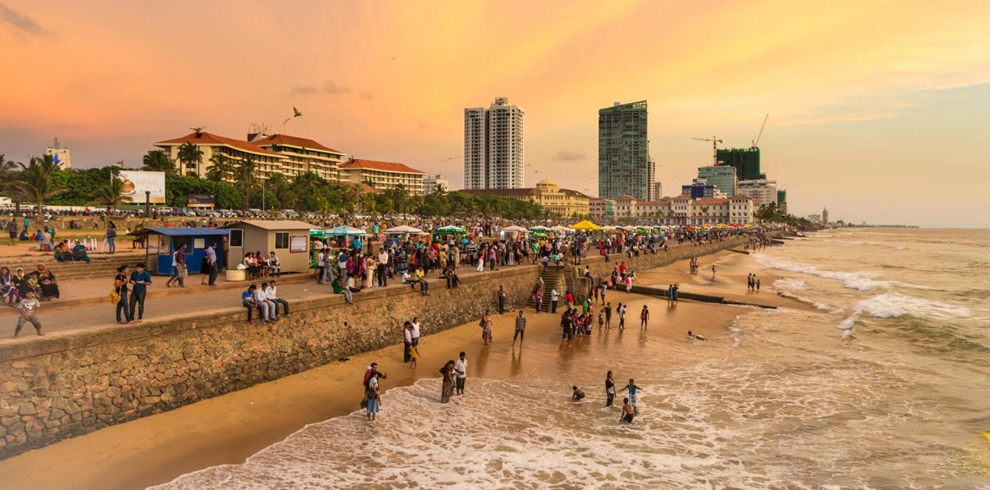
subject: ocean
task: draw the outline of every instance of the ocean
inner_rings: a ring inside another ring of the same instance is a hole
[[[467,395],[446,406],[438,403],[439,378],[426,379],[386,392],[378,422],[370,423],[358,412],[313,424],[250,457],[244,464],[218,466],[189,474],[154,489],[404,489],[409,488],[624,489],[990,489],[990,367],[990,230],[846,229],[820,232],[759,253],[754,258],[777,279],[763,281],[761,294],[778,293],[808,304],[811,308],[766,310],[750,307],[714,306],[739,312],[731,324],[708,341],[662,341],[632,327],[624,332],[598,332],[571,347],[518,349],[511,352],[511,377],[505,380],[469,378]],[[639,415],[631,426],[618,425],[619,407],[604,408],[603,383],[606,370],[613,370],[619,388],[632,376],[640,388]],[[570,386],[579,384],[589,397],[577,404],[569,400]],[[529,368],[525,357],[542,356],[539,370]]]

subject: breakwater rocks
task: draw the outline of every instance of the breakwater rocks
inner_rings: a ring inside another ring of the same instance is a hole
[[[447,290],[443,280],[430,280],[430,297],[403,287],[379,289],[354,294],[354,305],[346,305],[340,295],[318,295],[291,304],[292,315],[275,323],[247,323],[236,292],[231,292],[230,302],[211,312],[185,313],[136,325],[106,327],[0,345],[0,460],[67,438],[291,375],[356,354],[401,343],[401,322],[418,315],[426,335],[479,319],[486,309],[496,311],[498,285],[506,287],[508,309],[524,306],[539,273],[539,266],[518,266],[480,274],[466,272],[458,289]],[[613,255],[609,263],[599,256],[586,258],[582,265],[569,270],[569,286],[581,295],[588,287],[574,288],[587,264],[594,277],[609,275],[615,262],[624,261],[634,270],[647,270],[677,261],[743,245],[744,239],[732,239],[700,246],[673,247],[670,251],[633,257]]]

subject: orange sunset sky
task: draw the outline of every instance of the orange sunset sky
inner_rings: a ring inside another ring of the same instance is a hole
[[[828,206],[832,219],[955,227],[989,227],[990,137],[990,1],[780,0],[722,1],[231,1],[98,1],[0,0],[0,153],[19,162],[42,153],[56,135],[72,150],[73,166],[137,165],[155,141],[182,136],[194,125],[225,136],[244,138],[252,123],[265,123],[278,133],[294,105],[305,115],[290,122],[283,132],[311,138],[357,157],[402,162],[431,173],[441,172],[460,188],[463,170],[463,108],[488,105],[499,95],[525,109],[527,186],[548,176],[564,187],[597,195],[597,110],[616,102],[649,101],[651,150],[666,195],[673,195],[711,160],[711,146],[691,138],[718,136],[728,146],[749,146],[766,114],[771,114],[761,141],[764,172],[788,192],[791,213],[805,216]]]

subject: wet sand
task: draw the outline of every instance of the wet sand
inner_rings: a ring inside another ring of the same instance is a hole
[[[359,384],[366,366],[374,360],[389,377],[382,384],[385,389],[410,385],[421,377],[439,377],[438,369],[462,350],[467,351],[470,377],[501,379],[523,376],[532,370],[553,369],[568,347],[560,347],[559,315],[524,311],[528,320],[525,347],[511,348],[514,313],[494,317],[494,345],[483,347],[476,321],[421,339],[419,367],[415,370],[402,363],[401,344],[261,385],[68,440],[0,462],[0,474],[4,475],[4,488],[9,490],[49,488],[72,489],[138,489],[172,480],[183,474],[214,465],[240,463],[256,452],[284,438],[308,424],[357,411],[362,392]],[[670,309],[664,299],[609,291],[608,299],[611,304],[628,303],[627,331],[639,331],[639,311],[645,303],[652,313],[648,333],[650,342],[684,342],[687,329],[717,340],[728,335],[726,326],[746,309],[684,301]],[[711,288],[745,292],[745,270],[759,267],[752,257],[726,252],[737,257],[720,254],[702,260],[702,268],[713,260],[722,260],[726,271]],[[639,284],[649,284],[647,277],[664,284],[677,276],[679,267],[688,270],[685,262],[640,274]],[[621,348],[621,335],[615,328],[618,320],[614,314],[612,331],[594,334],[584,341],[599,342],[603,336],[616,340],[611,348]],[[760,294],[799,308],[802,304],[768,293]],[[703,292],[705,285],[682,283],[683,288]],[[388,417],[387,406],[379,416]]]

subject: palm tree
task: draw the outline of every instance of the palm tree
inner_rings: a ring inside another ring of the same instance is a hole
[[[29,164],[18,163],[22,170],[17,173],[10,185],[15,199],[36,203],[38,207],[37,219],[41,222],[43,214],[44,201],[64,192],[65,188],[53,186],[51,175],[58,166],[52,161],[51,156],[47,155],[43,158],[32,157]]]
[[[111,181],[97,188],[93,196],[96,204],[105,205],[115,209],[124,204],[132,201],[132,198],[123,194],[123,180],[113,175]]]
[[[206,172],[206,179],[216,182],[220,182],[232,180],[232,174],[234,173],[235,167],[234,163],[225,155],[220,153],[215,153],[210,160],[211,166]]]
[[[251,155],[247,156],[235,164],[233,172],[235,177],[236,187],[242,191],[243,199],[243,210],[248,210],[251,196],[257,184],[257,167],[256,163]]]
[[[183,166],[182,172],[189,176],[201,176],[200,167],[203,161],[203,151],[196,145],[191,142],[186,142],[179,147],[178,153],[178,157]],[[188,170],[188,166],[192,165],[196,165],[195,173]]]
[[[147,171],[153,171],[164,172],[168,175],[175,175],[177,171],[175,163],[163,150],[151,150],[142,159],[142,170]]]

